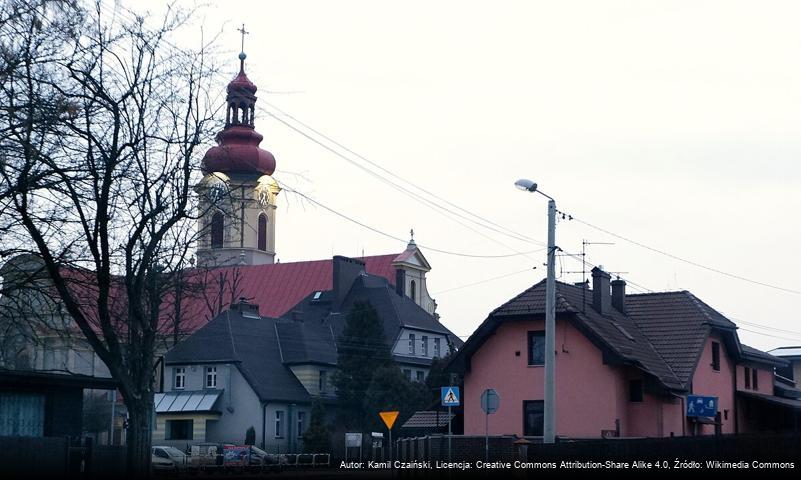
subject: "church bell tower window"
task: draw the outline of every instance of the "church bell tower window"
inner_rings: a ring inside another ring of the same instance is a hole
[[[223,248],[224,232],[224,216],[221,212],[217,212],[212,216],[211,225],[211,248]]]
[[[258,249],[262,251],[267,251],[267,214],[261,213],[258,218]]]

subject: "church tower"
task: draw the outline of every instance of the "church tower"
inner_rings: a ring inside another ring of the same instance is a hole
[[[216,137],[218,144],[207,151],[202,161],[201,167],[204,177],[196,187],[199,198],[200,217],[198,222],[199,234],[197,257],[200,266],[255,265],[274,263],[275,243],[276,199],[281,189],[272,177],[276,164],[275,158],[270,152],[259,147],[264,136],[255,131],[254,120],[257,87],[246,77],[244,64],[246,56],[243,51],[239,56],[240,62],[239,74],[227,85],[227,102],[225,127]]]

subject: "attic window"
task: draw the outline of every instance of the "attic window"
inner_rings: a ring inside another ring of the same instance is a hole
[[[245,318],[256,319],[260,319],[258,312],[255,312],[247,310],[243,310],[241,314],[243,315],[241,316]]]
[[[613,321],[612,323],[620,332],[622,334],[627,338],[632,341],[634,341],[635,340],[631,334],[622,326],[618,323]]]
[[[319,300],[321,296],[322,292],[321,291],[316,291],[313,297],[313,300]]]

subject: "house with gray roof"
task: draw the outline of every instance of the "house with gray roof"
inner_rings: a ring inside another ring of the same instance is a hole
[[[571,438],[626,437],[658,437],[784,430],[801,430],[801,402],[776,385],[774,371],[789,362],[740,343],[736,324],[688,291],[626,294],[626,283],[597,268],[592,270],[593,287],[556,282],[556,435]],[[541,281],[492,311],[454,357],[448,368],[464,375],[464,434],[483,434],[486,427],[479,397],[486,388],[496,389],[503,405],[489,422],[489,434],[541,437],[543,424],[545,281]],[[716,400],[701,414],[695,404],[699,397]]]
[[[333,262],[333,289],[313,291],[279,319],[259,315],[259,306],[242,301],[223,312],[164,355],[164,391],[155,398],[156,423],[153,435],[153,444],[166,444],[184,448],[189,444],[208,442],[243,443],[247,429],[253,427],[256,433],[256,443],[269,452],[293,452],[302,449],[302,435],[309,422],[312,400],[319,399],[329,406],[328,412],[333,415],[336,405],[336,394],[332,385],[332,377],[337,365],[337,341],[343,330],[348,313],[356,302],[369,302],[382,320],[386,339],[393,352],[393,357],[410,379],[423,381],[434,358],[443,357],[462,344],[459,339],[404,290],[409,283],[400,277],[394,286],[383,276],[371,275],[365,272],[365,263],[359,260],[336,256]]]

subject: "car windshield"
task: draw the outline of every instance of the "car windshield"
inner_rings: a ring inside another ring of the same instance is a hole
[[[177,448],[168,446],[169,447],[162,447],[162,448],[169,456],[174,457],[181,457],[185,456],[185,453],[178,449]]]

